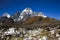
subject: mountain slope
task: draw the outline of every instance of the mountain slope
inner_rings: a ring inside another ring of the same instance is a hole
[[[57,27],[59,25],[60,27],[60,21],[56,20],[57,19],[46,17],[48,18],[44,18],[40,16],[36,16],[29,18],[22,23],[23,26],[26,27],[32,27],[30,28],[34,27],[32,28],[37,27],[45,27],[45,28],[50,26],[51,27]]]
[[[5,17],[0,17],[0,26],[7,27],[25,27],[23,28],[28,27],[26,28],[32,27],[30,28],[34,27],[32,28],[37,27],[50,27],[48,26],[53,27],[60,26],[60,21],[56,19],[45,16],[42,12],[35,12],[30,9],[32,8],[26,8],[21,12],[17,11],[19,12],[15,12],[17,13],[13,15],[9,18],[4,16]]]

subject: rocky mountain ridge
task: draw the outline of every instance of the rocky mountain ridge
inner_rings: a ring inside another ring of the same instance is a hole
[[[56,19],[48,17],[44,15],[40,12],[39,13],[35,12],[32,11],[31,8],[26,8],[21,12],[17,11],[16,14],[15,14],[11,16],[8,15],[10,14],[5,14],[1,17],[0,18],[0,26],[4,27],[3,28],[7,27],[5,28],[14,27],[25,27],[25,26],[29,28],[31,25],[31,29],[33,27],[46,27],[50,26],[53,27],[58,25],[59,27],[60,25],[60,21]],[[9,17],[9,18],[8,19],[8,17]]]

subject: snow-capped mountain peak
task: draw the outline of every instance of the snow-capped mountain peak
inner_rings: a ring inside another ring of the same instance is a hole
[[[3,16],[5,17],[10,18],[10,15],[8,13],[4,13]]]
[[[30,13],[28,12],[32,13],[32,9],[30,8],[26,8],[21,12],[25,12]]]
[[[27,15],[36,16],[41,16],[45,18],[48,17],[42,13],[44,12],[35,12],[31,10],[33,9],[29,8],[25,8],[21,13],[20,15],[23,16],[27,14]]]
[[[44,12],[35,12],[31,10],[33,9],[29,8],[25,8],[22,12],[18,12],[13,16],[14,20],[13,18],[14,21],[19,21],[23,19],[23,20],[27,20],[25,19],[35,16],[40,16],[46,18],[47,16],[42,13]]]
[[[31,8],[25,8],[20,15],[22,16],[23,15],[28,14],[32,15],[32,11],[33,12]]]

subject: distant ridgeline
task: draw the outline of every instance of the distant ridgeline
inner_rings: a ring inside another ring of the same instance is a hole
[[[48,26],[53,27],[60,26],[60,20],[55,19],[53,18],[47,17],[47,16],[42,13],[44,12],[35,12],[30,8],[26,8],[21,12],[18,11],[13,15],[12,16],[7,13],[4,13],[3,16],[0,17],[0,27],[3,28],[18,27],[21,27],[30,28],[43,27],[41,28],[50,27]]]

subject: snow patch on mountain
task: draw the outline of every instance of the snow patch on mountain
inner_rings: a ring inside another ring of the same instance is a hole
[[[42,13],[44,12],[35,12],[31,10],[33,9],[29,8],[26,8],[22,11],[21,16],[31,15],[32,16],[40,16],[46,18],[47,16]]]
[[[47,16],[42,13],[44,12],[38,12],[38,15],[36,16],[40,16],[46,18]]]

